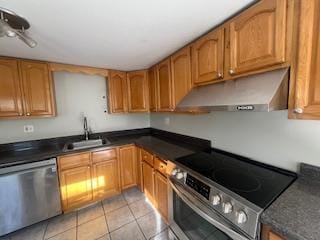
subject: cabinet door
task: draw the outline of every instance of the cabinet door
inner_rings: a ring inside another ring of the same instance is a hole
[[[265,225],[263,225],[262,228],[262,232],[261,234],[262,240],[285,240],[285,238],[273,232],[269,226]]]
[[[47,63],[36,62],[30,61],[20,61],[21,75],[23,83],[24,101],[25,107],[25,111],[27,116],[55,116],[55,104],[53,86],[52,77],[48,67]]]
[[[224,28],[220,28],[209,33],[195,42],[192,46],[192,64],[193,84],[197,85],[198,84],[211,82],[223,78],[224,62]]]
[[[172,111],[172,91],[171,74],[170,59],[168,59],[158,64],[157,69],[157,94],[158,102],[157,100],[158,111]]]
[[[108,86],[109,92],[108,91],[109,105],[109,112],[112,113],[121,113],[128,112],[128,108],[127,89],[127,85],[126,74],[125,72],[109,70]]]
[[[90,202],[92,199],[92,193],[91,170],[91,166],[83,166],[85,167],[80,167],[72,169],[65,170],[60,172],[60,187],[62,198],[62,203],[64,211],[73,209],[81,206],[86,203]]]
[[[18,71],[18,61],[9,59],[0,59],[0,117],[17,117],[23,115],[22,104],[22,98],[21,89]]]
[[[136,147],[132,145],[128,146],[120,147],[119,152],[120,165],[121,179],[121,185],[122,189],[128,188],[137,185],[137,171],[136,166],[137,168],[136,153]]]
[[[156,205],[159,211],[163,217],[167,220],[168,218],[168,191],[167,178],[157,171],[156,170],[155,179],[155,197]]]
[[[149,163],[143,161],[142,164],[143,177],[144,185],[144,193],[147,198],[153,203],[155,202],[154,199],[155,194],[154,191],[154,168],[148,164]]]
[[[287,0],[263,0],[247,10],[230,22],[230,64],[228,67],[229,75],[235,75],[261,69],[270,66],[286,62],[286,32],[287,4]]]
[[[191,89],[191,64],[190,47],[186,47],[181,50],[172,56],[171,57],[172,82],[173,96],[173,102],[174,108],[182,99]]]
[[[136,72],[131,72],[127,73],[128,98],[128,104],[129,112],[148,112],[149,110],[149,97],[148,86],[147,71],[134,71]]]
[[[149,97],[150,111],[155,112],[157,111],[157,94],[156,71],[156,67],[153,67],[148,70],[149,89]]]
[[[298,33],[298,43],[297,62],[293,65],[297,67],[291,69],[289,103],[289,117],[297,119],[320,119],[320,56],[320,1],[316,0],[300,1],[300,15],[298,21],[299,26]]]
[[[117,159],[112,159],[114,160],[111,160],[100,162],[93,164],[92,181],[93,193],[94,199],[100,199],[106,197],[107,197],[120,193],[120,188],[119,183],[118,172]]]

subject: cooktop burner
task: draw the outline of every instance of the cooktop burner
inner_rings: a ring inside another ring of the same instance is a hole
[[[262,208],[266,208],[283,190],[287,188],[296,177],[294,173],[280,169],[254,161],[240,156],[225,152],[220,150],[213,149],[208,152],[203,152],[197,153],[184,157],[176,159],[177,162],[206,177],[220,185],[236,193],[242,197]]]
[[[254,176],[253,175],[238,171],[234,169],[223,169],[223,168],[217,170],[213,172],[212,176],[215,181],[221,185],[223,185],[229,189],[234,191],[243,192],[248,192],[246,193],[257,191],[261,187],[261,183],[259,179],[258,179]],[[233,179],[241,179],[241,181],[236,181]]]

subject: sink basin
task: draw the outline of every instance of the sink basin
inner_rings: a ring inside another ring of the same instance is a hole
[[[102,146],[109,144],[110,144],[110,141],[106,139],[94,139],[92,140],[87,140],[75,142],[65,144],[64,149],[64,151],[68,151],[75,150],[83,149],[95,147]]]

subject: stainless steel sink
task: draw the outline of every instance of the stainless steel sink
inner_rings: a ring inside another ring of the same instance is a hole
[[[87,140],[75,142],[70,143],[66,143],[63,150],[65,151],[69,151],[83,149],[95,147],[102,146],[110,144],[110,141],[106,139],[95,139],[91,140]]]

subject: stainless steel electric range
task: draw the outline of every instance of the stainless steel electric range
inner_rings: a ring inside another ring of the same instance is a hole
[[[193,240],[197,239],[214,240],[255,240],[260,239],[260,214],[297,178],[294,173],[263,164],[232,154],[213,149],[207,152],[196,153],[188,156],[177,159],[173,162],[168,162],[168,168],[170,172],[169,183],[169,220],[170,226],[174,233],[179,239]]]

